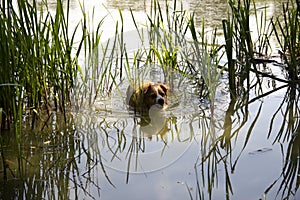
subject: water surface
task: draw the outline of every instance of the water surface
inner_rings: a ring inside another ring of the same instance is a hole
[[[248,98],[249,104],[244,104],[246,97],[242,95],[235,101],[230,100],[230,94],[226,85],[227,73],[225,72],[220,81],[216,96],[213,115],[207,100],[200,98],[196,90],[186,78],[176,77],[169,98],[169,108],[162,112],[155,112],[149,124],[128,109],[125,98],[129,81],[123,80],[109,97],[98,98],[92,106],[70,111],[67,118],[70,126],[64,127],[63,116],[58,113],[52,113],[49,118],[45,115],[35,130],[30,129],[30,124],[25,124],[20,147],[8,131],[2,133],[1,154],[1,172],[0,199],[121,199],[249,199],[280,199],[287,196],[291,199],[299,199],[298,184],[298,174],[291,169],[298,169],[299,148],[296,135],[299,131],[299,88],[284,87],[266,96],[256,99],[262,92],[255,86]],[[139,43],[132,44],[135,28],[130,18],[129,8],[132,8],[138,19],[145,19],[144,13],[150,9],[148,1],[128,1],[85,1],[86,8],[96,6],[96,16],[101,17],[107,14],[108,10],[114,16],[104,23],[104,40],[110,37],[114,30],[111,25],[118,16],[118,6],[122,9],[126,26],[125,40],[130,45],[129,49],[133,51],[139,47]],[[209,27],[219,26],[220,21],[227,15],[226,1],[184,1],[184,5],[196,12],[199,25],[203,16]],[[159,66],[143,66],[149,69],[145,79],[156,81],[165,81]],[[264,77],[261,83],[263,92],[269,92],[284,85]],[[261,69],[270,71],[283,78],[281,66],[268,64],[257,66]],[[70,10],[75,16],[80,8],[74,1]],[[272,14],[276,8],[273,2],[267,2]],[[20,151],[23,159],[17,159]],[[292,178],[283,178],[282,173]]]

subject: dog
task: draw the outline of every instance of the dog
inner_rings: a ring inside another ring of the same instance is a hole
[[[136,112],[138,112],[142,115],[148,115],[149,113],[150,108],[154,107],[160,109],[164,110],[168,107],[168,103],[167,100],[169,88],[168,86],[162,83],[155,83],[150,81],[136,87],[132,86],[129,86],[127,90],[127,101],[131,109],[132,109]]]
[[[136,86],[129,86],[127,90],[127,103],[130,107],[129,108],[139,115],[134,119],[139,119],[138,123],[144,136],[152,139],[152,135],[158,135],[163,136],[169,131],[167,119],[163,111],[168,107],[168,103],[169,87],[162,83],[155,83],[150,81]]]

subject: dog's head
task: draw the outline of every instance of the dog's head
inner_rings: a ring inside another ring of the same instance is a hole
[[[143,101],[144,105],[146,105],[148,109],[155,105],[156,106],[159,108],[163,109],[167,108],[168,104],[167,99],[169,87],[167,85],[160,83],[152,83],[152,82],[143,86],[142,90],[143,94]]]

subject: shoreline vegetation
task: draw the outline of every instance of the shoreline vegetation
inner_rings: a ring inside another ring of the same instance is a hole
[[[1,16],[0,20],[1,32],[1,44],[0,103],[1,129],[10,128],[12,124],[18,130],[21,126],[23,115],[29,116],[33,128],[38,115],[49,115],[53,110],[65,113],[72,107],[78,108],[82,106],[84,99],[88,99],[88,103],[92,104],[99,96],[109,95],[112,90],[122,79],[126,78],[130,81],[136,81],[132,71],[143,61],[145,65],[155,62],[162,68],[165,78],[165,82],[172,85],[172,75],[177,74],[187,77],[199,88],[199,96],[205,96],[213,100],[218,81],[223,70],[228,71],[228,84],[231,94],[231,98],[237,98],[238,88],[245,87],[246,93],[250,91],[250,73],[254,73],[257,78],[266,77],[289,84],[299,84],[300,45],[299,16],[299,1],[284,3],[282,7],[283,17],[266,19],[265,12],[258,16],[255,3],[249,0],[243,1],[228,1],[228,17],[222,21],[225,44],[218,44],[216,32],[205,32],[205,25],[203,21],[200,30],[196,28],[194,13],[188,13],[178,1],[174,0],[173,5],[166,1],[163,9],[160,3],[155,0],[151,2],[151,11],[148,17],[149,48],[143,47],[136,52],[133,61],[129,60],[123,40],[123,31],[124,19],[120,10],[120,21],[116,21],[114,37],[105,46],[101,43],[102,25],[105,18],[101,19],[97,26],[93,27],[95,9],[89,19],[83,3],[81,6],[83,19],[75,26],[74,30],[70,30],[69,24],[70,10],[70,0],[64,2],[57,0],[56,10],[55,14],[50,14],[45,1],[43,5],[38,5],[37,1],[17,1],[16,6],[9,0],[1,2]],[[286,80],[267,73],[258,70],[257,65],[264,63],[275,63],[282,66],[287,74]],[[283,63],[270,58],[270,37],[276,37],[279,44]],[[249,24],[250,14],[254,14],[258,25],[258,30],[251,30]],[[254,42],[251,35],[254,31],[258,33],[258,40]],[[80,66],[78,58],[84,54],[84,66]],[[227,63],[221,67],[219,63],[222,57],[226,57]],[[80,42],[75,41],[75,37],[79,32],[81,36]],[[131,10],[133,20],[139,32],[139,28]],[[187,35],[192,35],[191,41],[187,39]],[[143,42],[142,33],[139,34]]]

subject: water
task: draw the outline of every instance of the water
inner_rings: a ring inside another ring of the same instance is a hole
[[[161,113],[155,113],[149,125],[129,111],[125,101],[125,95],[128,82],[124,81],[114,90],[109,98],[99,98],[91,107],[68,112],[67,120],[73,125],[65,127],[60,113],[53,113],[50,117],[42,115],[36,131],[29,130],[30,124],[25,124],[22,139],[22,146],[19,147],[9,132],[2,132],[1,158],[2,163],[1,168],[0,199],[7,199],[151,199],[221,199],[280,199],[286,185],[281,186],[282,180],[293,185],[289,199],[300,199],[297,189],[298,172],[291,169],[298,169],[298,144],[292,140],[292,134],[299,132],[299,112],[298,103],[293,96],[289,97],[293,92],[286,87],[254,101],[248,105],[243,105],[244,100],[241,96],[236,102],[230,101],[226,73],[224,73],[217,91],[213,117],[207,101],[200,98],[194,89],[186,79],[175,78],[174,87],[169,97],[169,108]],[[128,7],[132,8],[141,21],[144,17],[143,12],[149,10],[149,5],[145,0],[138,3],[129,1],[85,1],[86,7],[97,6],[97,17],[104,16],[107,11],[101,4],[105,5],[114,17],[118,13],[116,7],[120,6],[126,19],[130,17]],[[211,27],[218,26],[219,18],[212,12],[218,12],[221,17],[226,16],[225,1],[202,2],[210,13],[201,12],[202,6],[196,1],[185,1],[184,5],[206,16],[205,21],[211,21]],[[150,80],[163,81],[163,76],[160,68],[153,66],[145,78]],[[278,82],[273,82],[265,77],[261,83],[264,93],[284,85]],[[283,76],[279,66],[269,64],[258,66],[262,69],[270,70],[279,76]],[[115,28],[110,25],[114,20],[109,18],[105,25],[106,40]],[[132,41],[134,26],[131,22],[126,27],[128,44]],[[255,87],[249,97],[250,101],[261,93]],[[76,3],[72,4],[72,10],[75,14],[80,9]],[[283,172],[296,180],[281,177]],[[132,52],[141,44],[131,44]],[[215,120],[215,126],[211,126],[211,117]],[[17,159],[19,151],[23,159]],[[296,98],[300,94],[295,88]],[[292,155],[289,148],[295,148]],[[202,16],[198,15],[199,23]],[[270,9],[275,4],[270,3]]]

